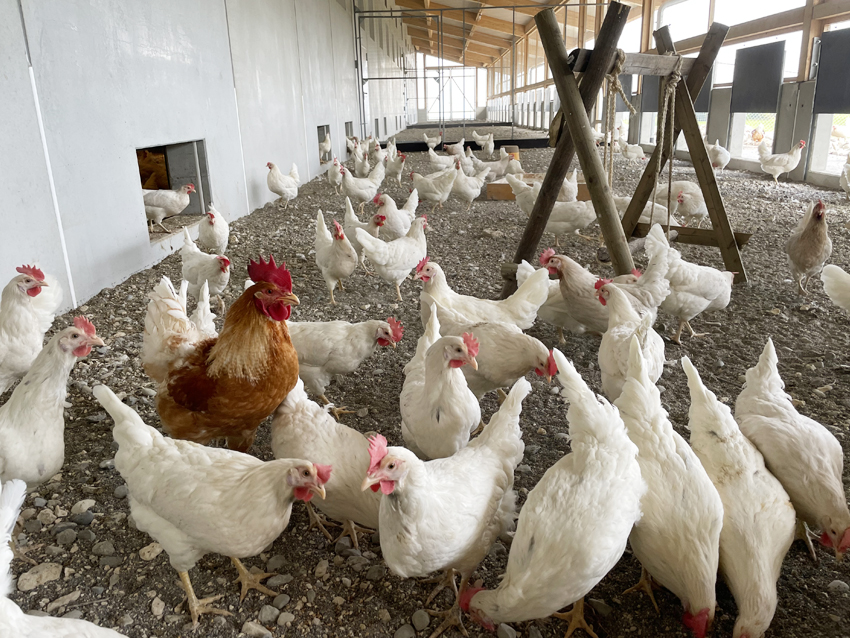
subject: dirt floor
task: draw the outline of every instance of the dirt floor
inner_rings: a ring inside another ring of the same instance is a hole
[[[289,527],[268,550],[245,564],[279,574],[267,583],[282,595],[272,600],[253,590],[241,604],[233,567],[227,557],[207,554],[190,573],[198,596],[225,594],[219,604],[235,614],[228,618],[203,616],[200,629],[192,635],[185,609],[175,611],[184,596],[165,553],[150,557],[151,538],[131,527],[125,484],[113,467],[112,423],[91,395],[91,386],[104,382],[125,397],[149,424],[158,425],[153,386],[138,363],[147,293],[162,275],[180,280],[180,258],[176,254],[113,289],[104,291],[76,311],[88,314],[108,343],[76,366],[71,375],[66,437],[66,463],[61,475],[30,494],[25,505],[26,529],[19,541],[36,547],[28,554],[38,562],[61,565],[61,576],[28,592],[15,591],[11,596],[24,610],[82,617],[135,638],[193,636],[268,635],[246,622],[262,623],[275,636],[427,636],[434,626],[413,630],[432,586],[388,574],[377,544],[365,540],[360,558],[345,546],[332,546],[314,529],[308,531],[305,507],[296,504]],[[843,193],[784,182],[777,187],[766,175],[727,171],[718,177],[734,228],[755,234],[742,254],[751,283],[735,287],[729,310],[697,318],[693,326],[707,336],[667,346],[662,399],[676,428],[685,438],[689,397],[679,358],[688,354],[718,397],[731,406],[741,388],[744,371],[755,363],[768,335],[775,339],[787,391],[804,403],[800,411],[827,425],[850,453],[850,317],[830,303],[817,279],[808,298],[800,298],[791,282],[782,245],[810,201],[821,197],[826,204],[834,246],[832,262],[847,268],[850,258],[847,223],[850,210]],[[402,286],[404,302],[396,303],[392,285],[357,272],[332,307],[312,254],[316,209],[343,221],[344,201],[322,177],[305,185],[286,211],[272,203],[233,223],[228,255],[234,264],[226,302],[239,296],[249,258],[272,253],[288,263],[301,304],[292,315],[295,320],[399,318],[407,329],[398,350],[381,349],[354,374],[337,380],[326,392],[332,401],[364,413],[344,417],[345,422],[361,431],[380,430],[392,444],[401,444],[398,398],[403,382],[402,368],[412,356],[419,336],[418,283],[408,279]],[[495,299],[502,285],[498,265],[511,259],[526,219],[513,201],[478,201],[469,214],[453,199],[429,216],[429,255],[445,269],[450,285],[460,293]],[[809,558],[802,543],[795,543],[786,557],[778,585],[779,605],[767,636],[774,638],[850,637],[850,560],[838,565],[832,553],[819,548],[817,565]],[[640,563],[629,552],[589,595],[588,620],[601,638],[630,636],[685,637],[680,602],[668,591],[658,591],[659,615],[644,594],[622,594],[640,578]],[[520,505],[548,467],[569,451],[564,403],[545,382],[531,374],[533,391],[524,404],[521,420],[526,446],[525,467],[515,475]],[[597,360],[598,338],[570,336],[563,350],[594,389],[601,391]],[[565,622],[550,619],[501,628],[499,636],[563,637]],[[719,581],[715,636],[731,637],[737,609],[728,588]],[[508,549],[498,542],[475,574],[493,588],[506,567]],[[608,274],[595,262],[596,246],[571,238],[562,250],[600,274]],[[627,165],[617,156],[615,191],[626,195],[634,189],[642,167]],[[681,246],[685,259],[722,268],[716,249]],[[522,152],[522,162],[527,171],[544,172],[553,151],[542,149]],[[540,322],[528,332],[551,347],[558,344],[557,331]],[[268,425],[262,426],[252,453],[271,459]],[[407,197],[410,182],[383,185],[398,202]],[[93,519],[70,512],[83,499],[94,499]],[[676,161],[675,177],[695,179],[692,167]],[[423,154],[409,154],[409,169],[426,170]],[[486,420],[497,406],[491,394],[482,401]],[[661,314],[657,331],[669,331],[674,320]],[[17,577],[33,566],[15,560],[12,569]],[[74,312],[56,319],[55,328],[68,326]],[[451,604],[445,592],[435,602],[443,609]],[[486,633],[467,622],[472,637]]]
[[[475,144],[472,134],[473,130],[480,135],[485,135],[493,132],[495,140],[506,140],[524,138],[541,138],[548,137],[548,130],[539,130],[516,126],[491,126],[478,122],[468,122],[465,127],[452,123],[447,123],[444,134],[447,142],[452,143],[456,142],[463,138],[472,145],[473,150],[480,150]],[[427,128],[412,128],[399,132],[395,136],[397,142],[423,141],[422,134],[424,133],[431,137],[437,136],[440,131],[438,126]]]

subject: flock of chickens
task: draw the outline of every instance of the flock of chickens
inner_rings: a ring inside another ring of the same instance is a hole
[[[329,231],[322,210],[316,213],[315,260],[334,304],[336,287],[367,263],[402,299],[401,284],[410,276],[422,283],[419,314],[424,331],[409,362],[399,402],[403,447],[389,446],[383,435],[362,433],[338,421],[346,409],[332,405],[324,391],[334,375],[353,373],[378,347],[395,347],[405,331],[395,317],[358,323],[290,321],[291,308],[299,303],[288,268],[271,257],[250,262],[243,292],[227,310],[220,334],[210,304],[230,283],[227,220],[213,208],[200,225],[199,249],[185,231],[180,287],[164,277],[149,294],[141,359],[146,374],[157,383],[156,405],[165,437],[103,384],[93,394],[114,420],[115,466],[126,482],[135,525],[163,546],[184,587],[191,616],[230,613],[194,596],[189,573],[203,554],[218,553],[231,557],[244,598],[250,589],[276,595],[261,582],[272,574],[248,572],[239,559],[257,555],[286,529],[295,500],[307,502],[312,520],[330,540],[326,527],[338,524],[358,548],[358,532],[378,529],[383,557],[392,572],[406,578],[445,573],[435,592],[450,586],[456,598],[432,636],[462,624],[463,613],[486,628],[554,615],[595,636],[583,614],[583,598],[618,562],[628,543],[644,569],[639,587],[652,596],[653,582],[670,589],[683,603],[682,623],[700,638],[713,626],[717,572],[724,577],[739,606],[734,638],[761,638],[771,623],[777,604],[776,584],[783,559],[795,537],[803,538],[814,556],[808,527],[840,558],[850,547],[850,514],[843,491],[843,448],[824,426],[798,413],[784,389],[771,340],[749,372],[733,413],[706,387],[688,357],[681,359],[691,394],[689,443],[672,428],[656,385],[665,364],[665,340],[653,329],[659,309],[679,319],[675,340],[697,315],[729,305],[733,274],[685,261],[661,228],[669,213],[660,203],[647,208],[645,220],[654,223],[645,243],[648,268],[609,280],[599,278],[565,254],[544,250],[538,270],[524,261],[517,270],[518,290],[499,302],[460,294],[451,289],[442,266],[428,256],[427,216],[415,216],[420,198],[440,207],[452,194],[471,205],[488,177],[508,175],[520,208],[528,213],[540,188],[522,182],[523,172],[503,150],[498,161],[483,162],[461,143],[446,146],[446,157],[428,148],[434,174],[412,173],[411,197],[401,208],[379,189],[385,178],[402,179],[406,157],[391,143],[351,139],[354,173],[334,158],[326,179],[345,196],[346,216]],[[62,296],[56,282],[35,266],[22,266],[3,290],[0,306],[0,393],[20,382],[0,412],[0,635],[119,636],[84,621],[25,615],[9,598],[13,530],[27,489],[48,481],[63,467],[65,387],[75,362],[103,343],[91,321],[81,316],[42,345]],[[524,453],[520,416],[532,373],[563,385],[572,451],[548,469],[517,514],[514,475]],[[785,247],[798,284],[820,273],[834,302],[850,312],[850,275],[826,263],[831,251],[824,204],[813,203]],[[524,333],[539,319],[575,334],[600,334],[598,359],[605,399],[595,395],[563,353]],[[576,201],[576,174],[566,179],[548,231],[557,236],[577,232],[594,221],[592,204]],[[499,586],[489,592],[470,580],[497,538],[511,544],[507,567]],[[699,189],[674,181],[675,213],[691,222],[703,219]],[[299,194],[297,166],[287,176],[269,162],[268,185],[287,204]],[[271,415],[273,462],[249,455],[258,426]],[[494,390],[502,403],[487,425],[482,422],[480,399]],[[354,212],[369,201],[378,207],[365,223]],[[493,136],[475,136],[476,142],[492,155]],[[224,438],[226,449],[206,446]],[[190,316],[187,298],[197,300]]]

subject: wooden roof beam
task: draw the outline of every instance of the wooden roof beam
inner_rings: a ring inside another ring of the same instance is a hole
[[[422,11],[426,11],[430,10],[434,13],[439,13],[439,10],[445,10],[443,14],[444,19],[464,23],[471,24],[476,22],[476,13],[433,2],[430,3],[430,7],[425,8],[423,0],[396,0],[396,4],[400,7],[410,9]],[[485,16],[482,16],[477,22],[478,26],[500,32],[510,34],[514,33],[514,27],[512,22]]]
[[[443,24],[443,33],[447,35],[470,39],[471,40],[496,47],[500,49],[510,49],[512,45],[510,40],[488,34],[477,32],[471,35],[468,29],[466,32],[462,27],[458,27],[450,24]],[[425,27],[424,19],[418,18],[407,17],[402,19],[404,24],[412,26]],[[439,32],[438,25],[435,25],[435,29]]]

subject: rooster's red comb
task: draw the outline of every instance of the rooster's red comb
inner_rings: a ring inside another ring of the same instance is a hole
[[[32,278],[38,281],[44,281],[44,273],[39,269],[34,266],[27,265],[23,265],[15,269],[19,273],[27,275]]]
[[[469,356],[473,357],[477,356],[479,349],[479,343],[477,339],[470,333],[463,333],[462,338],[465,345],[467,349]]]
[[[539,260],[542,266],[546,266],[551,258],[556,254],[553,248],[549,248],[542,253]]]
[[[631,274],[638,278],[642,277],[643,272],[639,269],[638,268],[634,268],[633,270],[632,268]]]
[[[75,327],[83,332],[90,337],[94,337],[96,334],[96,329],[93,323],[83,316],[76,316],[73,321]]]
[[[430,257],[426,256],[417,264],[416,268],[416,272],[419,274],[429,261]]]
[[[257,283],[264,282],[274,284],[282,291],[288,293],[292,292],[292,280],[290,272],[287,269],[285,263],[277,266],[272,255],[270,255],[269,261],[265,262],[261,255],[258,263],[253,260],[249,260],[248,272],[249,278]]]
[[[607,284],[612,283],[611,279],[600,278],[595,282],[594,287],[597,291],[601,289],[601,287]]]
[[[389,317],[387,321],[391,329],[392,337],[394,342],[399,342],[402,338],[404,330],[403,325],[393,317]]]
[[[319,485],[323,485],[328,482],[330,478],[332,470],[332,465],[323,465],[314,463],[314,467],[316,468]]]
[[[387,445],[387,440],[380,434],[376,434],[369,439],[369,446],[370,464],[368,472],[371,473],[378,469],[381,461],[388,454]]]

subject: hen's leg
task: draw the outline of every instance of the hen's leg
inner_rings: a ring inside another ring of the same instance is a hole
[[[461,611],[459,605],[459,592],[463,592],[467,585],[470,574],[463,574],[461,578],[460,590],[455,586],[454,575],[454,570],[450,570],[446,573],[451,576],[451,586],[455,596],[455,601],[451,608],[442,612],[438,612],[434,610],[425,610],[432,616],[444,618],[443,622],[430,634],[429,638],[436,638],[448,629],[452,627],[457,627],[463,636],[469,636],[463,624]]]
[[[483,419],[482,418],[479,422],[479,423],[475,429],[471,432],[470,433],[470,437],[476,436],[477,435],[481,433],[484,429],[485,425],[483,421]]]
[[[223,597],[219,595],[202,599],[197,599],[187,572],[179,572],[182,586],[187,596],[188,605],[194,628],[198,627],[198,617],[202,614],[207,613],[226,616],[233,615],[228,611],[210,606],[209,604]]]
[[[349,410],[344,406],[335,406],[330,408],[330,412],[338,422],[342,414],[352,414],[356,412]],[[326,405],[330,405],[331,403],[323,393],[320,397]]]
[[[641,577],[638,583],[634,586],[622,592],[626,594],[637,591],[645,591],[649,596],[657,612],[660,613],[660,611],[652,590],[658,588],[658,586],[653,580],[648,571],[642,566]]]
[[[695,338],[704,336],[708,333],[696,333],[693,329],[689,321],[684,322],[688,328],[689,329],[691,338]]]
[[[250,589],[254,589],[269,596],[275,597],[279,594],[263,585],[261,581],[274,575],[275,574],[262,572],[253,574],[247,570],[238,558],[230,557],[239,574],[238,578],[235,582],[241,582],[242,588],[240,598],[240,602],[244,599]]]
[[[502,405],[507,398],[507,395],[502,388],[497,388],[497,396],[499,405]]]
[[[334,296],[334,292],[333,287],[329,287],[330,299],[330,304],[332,305],[336,305],[336,304]]]
[[[817,564],[818,560],[817,555],[811,540],[816,537],[812,535],[805,523],[801,520],[797,519],[795,540],[802,540],[805,542],[810,555],[813,561]]]
[[[554,617],[563,620],[569,621],[569,625],[564,638],[568,638],[574,633],[576,629],[582,629],[593,638],[598,638],[598,637],[584,618],[584,599],[582,598],[574,603],[572,610],[568,612],[551,614]]]
[[[567,344],[563,330],[563,328],[559,326],[558,328],[559,340],[559,344]]]
[[[559,236],[558,234],[554,234],[554,246],[559,248],[560,246],[559,240]]]
[[[164,232],[168,233],[170,232],[161,222],[157,222],[157,225],[161,228],[162,228]]]
[[[341,279],[339,279],[338,282],[337,282],[342,292],[345,292],[345,290]]]
[[[673,342],[678,343],[676,344],[681,344],[681,334],[685,325],[688,322],[680,319],[679,328],[675,335],[671,338]]]
[[[13,554],[13,557],[33,565],[38,565],[38,562],[26,556],[28,552],[43,546],[42,544],[23,547],[18,547],[15,539],[23,530],[23,528],[16,524],[13,532],[12,537],[9,541],[9,546]]]
[[[318,527],[321,532],[329,541],[334,542],[333,536],[328,532],[325,526],[336,527],[340,525],[328,520],[323,516],[315,511],[311,503],[306,502],[310,524],[308,528],[308,531],[314,527]]]
[[[357,535],[359,533],[369,534],[374,533],[375,530],[358,526],[353,520],[345,520],[342,526],[342,531],[338,537],[333,541],[334,543],[346,536],[350,537],[355,549],[360,550]]]
[[[421,582],[426,584],[433,583],[437,583],[437,585],[428,597],[425,604],[427,605],[445,588],[449,586],[456,592],[455,575],[455,570],[450,568],[438,576],[431,578],[422,580]]]
[[[403,301],[403,300],[398,282],[396,282],[395,285],[397,296],[397,301]]]

